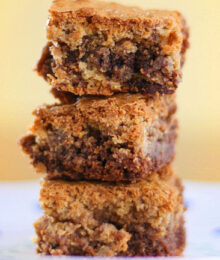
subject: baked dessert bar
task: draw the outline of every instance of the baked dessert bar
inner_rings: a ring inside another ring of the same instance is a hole
[[[182,77],[181,68],[185,59],[185,52],[188,47],[188,28],[182,15],[176,11],[154,10],[145,10],[135,7],[129,7],[114,3],[91,0],[55,0],[49,11],[49,20],[47,26],[47,33],[48,43],[44,49],[40,60],[37,66],[38,73],[51,83],[54,88],[63,91],[68,91],[78,95],[92,94],[93,95],[111,95],[117,92],[130,92],[148,93],[153,94],[157,92],[169,94],[174,92]]]
[[[180,180],[173,176],[167,179],[160,179],[157,174],[153,174],[148,180],[142,180],[134,184],[103,182],[67,182],[58,180],[48,181],[43,181],[42,186],[40,200],[45,215],[38,220],[35,224],[37,236],[35,241],[38,245],[37,252],[45,254],[56,255],[76,255],[99,256],[169,256],[181,255],[185,245],[185,235],[183,214],[184,210],[182,195],[182,186]]]
[[[70,104],[62,105],[43,106],[37,109],[34,113],[36,117],[31,133],[21,139],[21,145],[25,153],[29,155],[33,164],[37,169],[38,172],[47,172],[48,178],[52,179],[59,178],[63,178],[77,180],[89,179],[110,181],[133,180],[144,178],[153,172],[158,170],[164,167],[171,162],[174,156],[174,147],[177,134],[177,121],[174,114],[176,110],[175,96],[171,95],[163,96],[157,95],[153,96],[138,94],[129,94],[118,94],[111,97],[85,97],[76,99],[74,103]]]

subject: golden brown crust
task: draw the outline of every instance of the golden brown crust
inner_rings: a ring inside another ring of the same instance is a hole
[[[145,10],[135,7],[128,7],[113,3],[89,0],[82,1],[60,0],[55,2],[50,9],[50,14],[47,29],[47,37],[49,41],[48,56],[43,55],[36,69],[40,75],[44,75],[46,80],[50,82],[54,88],[63,91],[68,91],[78,95],[111,95],[118,92],[165,93],[173,93],[178,84],[181,79],[181,64],[183,64],[185,59],[185,52],[188,47],[188,29],[184,19],[179,12],[174,11],[152,10]],[[42,66],[43,59],[46,64],[50,61],[51,66]]]
[[[49,10],[49,12],[54,13],[65,13],[70,12],[77,15],[95,16],[102,17],[108,19],[118,19],[128,21],[133,20],[131,21],[137,20],[142,23],[146,23],[147,26],[154,27],[161,21],[168,24],[175,22],[178,27],[180,13],[176,11],[162,10],[158,10],[152,9],[144,10],[138,7],[134,6],[128,6],[122,5],[118,3],[106,1],[86,0],[54,0],[52,5]]]
[[[128,180],[134,180],[146,177],[153,172],[161,169],[171,162],[174,156],[174,148],[176,136],[177,122],[174,114],[176,109],[175,96],[151,96],[136,94],[120,94],[108,98],[92,97],[85,97],[77,100],[75,103],[67,105],[57,105],[41,107],[35,111],[36,120],[31,130],[32,133],[21,140],[21,144],[25,152],[30,155],[33,164],[39,172],[47,172],[49,178],[88,179],[93,179],[113,181]]]
[[[87,182],[44,181],[42,184],[41,195],[41,205],[46,216],[35,224],[38,237],[37,242],[39,247],[37,251],[47,254],[68,254],[112,256],[117,255],[137,256],[158,255],[180,255],[184,248],[185,240],[183,224],[183,216],[184,208],[182,196],[182,186],[180,181],[175,176],[161,180],[156,173],[147,180],[138,182],[134,184],[119,183]]]

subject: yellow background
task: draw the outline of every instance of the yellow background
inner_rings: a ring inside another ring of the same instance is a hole
[[[186,17],[191,29],[191,48],[188,53],[184,71],[183,83],[179,86],[178,93],[179,114],[181,129],[177,149],[176,168],[179,174],[187,179],[213,181],[220,181],[220,61],[220,0],[139,0],[135,1],[129,0],[120,0],[121,3],[143,6],[145,8],[163,8],[180,10]],[[49,86],[31,70],[40,54],[41,49],[45,43],[45,27],[47,16],[47,10],[50,4],[50,0],[0,0],[0,109],[0,180],[17,180],[38,178],[28,163],[28,159],[22,155],[17,144],[18,137],[25,133],[32,120],[31,112],[38,105],[48,102],[53,102],[53,98],[49,94]]]

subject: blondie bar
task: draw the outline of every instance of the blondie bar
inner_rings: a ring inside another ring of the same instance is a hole
[[[38,73],[51,83],[54,88],[63,91],[68,91],[78,95],[92,94],[93,95],[111,95],[117,92],[162,93],[173,93],[181,79],[181,68],[185,59],[185,52],[188,47],[188,29],[184,19],[180,13],[176,11],[154,10],[145,10],[135,7],[129,7],[114,3],[91,0],[55,0],[49,11],[49,19],[47,27],[47,32],[48,44],[44,49],[40,60],[37,66]]]
[[[129,180],[135,180],[140,178],[144,178],[153,172],[160,170],[172,161],[174,154],[174,147],[177,134],[177,121],[174,114],[176,110],[175,96],[171,95],[164,96],[156,95],[152,96],[139,94],[119,94],[109,97],[85,97],[76,99],[75,103],[65,105],[61,104],[49,106],[44,106],[37,109],[34,113],[36,117],[31,133],[21,139],[21,145],[25,153],[29,155],[33,164],[37,169],[38,172],[47,172],[49,179],[61,178],[65,178],[74,180],[87,179],[112,181]]]
[[[148,180],[142,180],[134,184],[99,182],[67,182],[58,180],[48,181],[44,181],[42,185],[40,201],[45,215],[38,220],[35,224],[37,236],[35,241],[38,245],[37,251],[41,253],[55,255],[77,255],[100,256],[154,256],[181,255],[185,245],[185,235],[183,214],[184,208],[182,194],[182,186],[180,180],[174,176],[162,179],[156,174],[152,174]]]

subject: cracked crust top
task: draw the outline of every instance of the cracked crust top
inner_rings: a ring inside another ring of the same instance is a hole
[[[112,2],[91,0],[54,0],[52,5],[49,10],[51,13],[56,12],[61,12],[59,13],[67,12],[71,12],[79,14],[85,14],[89,16],[99,16],[108,19],[133,20],[141,20],[145,22],[149,26],[153,27],[158,25],[161,21],[164,23],[174,23],[179,24],[180,13],[176,11],[162,10],[153,10],[155,9],[144,10],[138,7],[134,6],[127,6]]]

